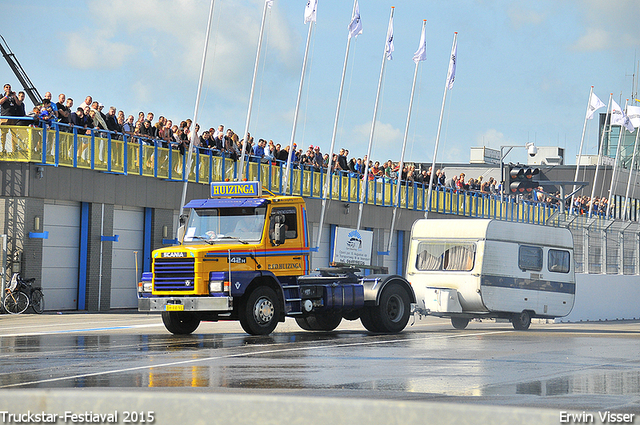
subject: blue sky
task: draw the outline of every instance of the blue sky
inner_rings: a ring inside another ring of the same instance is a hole
[[[531,140],[538,146],[564,146],[566,164],[575,164],[590,87],[606,104],[610,92],[621,105],[631,97],[640,44],[637,28],[640,4],[637,0],[540,0],[536,1],[478,0],[359,0],[364,33],[352,42],[336,147],[345,147],[356,157],[366,154],[390,10],[394,5],[394,59],[387,63],[371,159],[399,159],[405,126],[414,69],[413,54],[418,46],[423,18],[427,20],[427,59],[420,65],[406,157],[406,161],[431,162],[454,31],[458,32],[458,60],[455,87],[448,93],[437,161],[467,163],[471,146],[523,145]],[[86,95],[131,114],[151,111],[176,121],[192,118],[210,0],[134,0],[59,2],[2,0],[3,11],[16,25],[3,28],[2,34],[41,94],[50,90],[56,98],[61,91],[80,103]],[[223,124],[240,134],[244,129],[262,10],[264,0],[216,0],[204,85],[198,122],[206,128]],[[250,129],[253,136],[289,144],[308,26],[302,22],[306,0],[276,0],[268,15]],[[353,2],[349,0],[319,0],[295,141],[300,148],[318,144],[327,153],[330,142]],[[596,154],[597,130],[594,120],[589,123],[584,153]],[[2,80],[19,89],[19,84],[6,63],[0,67]],[[512,161],[524,160],[524,151],[515,149],[508,159]]]

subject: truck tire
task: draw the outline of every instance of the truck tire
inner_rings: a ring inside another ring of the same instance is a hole
[[[364,307],[361,311],[360,315],[360,319],[363,326],[369,331],[373,333],[378,333],[382,332],[374,319],[375,312],[373,307]]]
[[[399,284],[395,283],[391,283],[384,288],[378,306],[363,309],[361,317],[361,321],[365,327],[372,332],[385,333],[397,333],[403,330],[408,322],[410,314],[410,299],[406,289]]]
[[[347,311],[343,311],[342,315],[343,319],[350,321],[354,321],[360,318],[360,311],[358,310],[349,310]]]
[[[173,334],[182,335],[190,334],[196,330],[200,323],[200,320],[195,313],[185,312],[166,312],[162,312],[162,320],[167,330]]]
[[[451,317],[451,322],[453,327],[456,329],[462,330],[466,328],[470,320],[469,318],[457,317]]]
[[[307,317],[297,317],[295,318],[296,322],[300,328],[307,331],[311,331],[313,330],[307,321]]]
[[[324,332],[332,331],[339,326],[342,320],[341,313],[331,312],[333,313],[325,313],[310,315],[304,317],[296,318],[296,321],[301,328],[305,330],[316,331],[326,331]]]
[[[531,322],[531,314],[525,310],[520,313],[517,313],[512,316],[511,321],[514,329],[519,330],[525,330],[529,329]]]
[[[260,286],[253,290],[241,303],[239,309],[239,321],[244,331],[251,335],[268,335],[274,330],[278,323],[281,308],[276,294],[273,289],[266,286]]]

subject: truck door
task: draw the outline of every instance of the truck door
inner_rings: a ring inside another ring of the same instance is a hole
[[[268,270],[272,272],[279,277],[304,275],[307,271],[308,257],[309,253],[308,246],[305,245],[306,235],[298,209],[294,206],[273,208],[270,216],[269,235],[269,244],[266,255],[268,259]],[[277,223],[282,223],[284,232],[284,241],[278,241],[275,238],[275,229]]]

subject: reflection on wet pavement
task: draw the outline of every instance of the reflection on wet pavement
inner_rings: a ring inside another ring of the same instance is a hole
[[[138,388],[207,388],[211,390],[264,390],[285,392],[320,391],[330,394],[353,393],[368,395],[376,393],[415,395],[483,398],[512,397],[612,396],[625,398],[625,402],[640,404],[640,356],[637,351],[639,334],[633,327],[629,332],[593,331],[588,335],[580,332],[542,330],[516,333],[505,326],[484,324],[478,328],[458,331],[444,327],[414,330],[396,335],[374,335],[358,330],[343,330],[327,333],[292,331],[257,337],[239,333],[198,333],[186,336],[176,336],[160,331],[83,332],[4,336],[0,340],[0,388],[51,388],[131,387]]]

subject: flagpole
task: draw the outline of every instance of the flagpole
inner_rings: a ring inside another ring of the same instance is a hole
[[[368,184],[368,162],[370,157],[372,146],[378,109],[380,95],[383,77],[388,54],[389,53],[388,48],[392,42],[389,38],[389,32],[392,28],[393,17],[394,13],[394,7],[391,7],[391,10],[387,38],[385,45],[385,49],[383,55],[381,70],[378,85],[373,118],[370,134],[368,149],[364,166],[363,180],[362,184],[357,224],[356,230],[360,230],[365,193],[365,190]],[[391,32],[391,38],[393,35]]]
[[[314,251],[318,251],[320,245],[324,222],[326,209],[331,200],[330,194],[328,193],[330,185],[333,155],[337,133],[338,124],[342,98],[348,60],[352,35],[349,33],[346,49],[338,98],[331,143],[329,150],[329,160],[327,165],[327,169],[325,183],[323,187],[322,204],[321,214],[318,232]],[[352,23],[356,12],[357,0],[354,0],[352,15]]]
[[[605,125],[603,125],[603,129],[601,137],[598,156],[593,185],[591,194],[590,199],[590,203],[588,215],[590,219],[592,216],[593,207],[595,192],[597,181],[599,168],[602,157],[602,153],[605,133],[606,133],[606,118],[605,120]],[[605,117],[609,115],[613,93],[610,93],[609,101],[607,107],[607,114]],[[611,118],[608,119],[611,121]]]
[[[614,162],[611,179],[606,214],[606,218],[609,218],[610,209],[614,190],[617,185],[615,184],[615,180],[617,176],[619,156],[621,150],[620,148],[622,141],[624,126],[621,124]],[[609,133],[609,145],[611,141],[611,130]],[[625,105],[625,111],[628,104],[628,98]],[[621,112],[624,117],[624,113],[622,110]],[[611,123],[610,125],[610,131],[611,129]]]
[[[631,166],[629,170],[629,174],[628,181],[626,189],[624,207],[624,215],[623,219],[626,220],[628,212],[627,212],[629,197],[631,179],[635,165],[636,154],[637,152],[637,147],[640,134],[640,128],[636,128],[636,135],[633,152],[632,157],[632,161]]]
[[[248,136],[253,102],[256,79],[259,66],[259,62],[266,18],[267,10],[269,6],[269,2],[265,1],[262,17],[261,25],[256,56],[250,94],[245,129],[243,135],[243,142],[241,155],[237,178],[238,180],[242,181],[244,177],[244,164],[246,148],[248,141]]]
[[[428,218],[428,213],[431,206],[431,201],[433,184],[435,172],[435,165],[441,130],[445,105],[448,89],[450,89],[453,82],[451,80],[451,65],[455,66],[457,59],[457,37],[458,33],[454,31],[454,37],[452,49],[452,54],[450,60],[450,66],[446,84],[445,85],[443,98],[439,120],[436,139],[434,149],[430,179],[428,191],[427,204],[425,208],[425,219]],[[455,67],[454,72],[455,74]]]
[[[410,122],[417,78],[420,60],[416,60],[411,92],[409,106],[406,123],[399,166],[400,173],[402,172],[404,164],[404,158]],[[398,207],[399,209],[401,185],[401,179],[398,179],[392,221],[390,229],[387,251],[390,253],[391,249],[396,218]],[[423,19],[422,34],[424,36],[427,21]]]
[[[581,160],[584,140],[588,121],[589,109],[591,105],[591,98],[592,100],[594,86],[591,86],[590,93],[588,100],[587,111],[584,122],[582,134],[581,141],[579,149],[578,157],[574,179],[574,181],[578,181],[579,171]],[[572,215],[574,211],[574,201],[576,189],[576,185],[574,184],[572,192],[573,192],[571,199],[570,214]]]
[[[202,61],[197,91],[195,106],[193,123],[194,127],[191,131],[191,139],[188,147],[187,162],[187,166],[185,172],[185,179],[183,185],[179,214],[180,218],[183,214],[187,189],[192,160],[192,152],[194,148],[197,135],[195,128],[197,121],[199,109],[199,105],[203,82],[210,32],[212,21],[215,0],[211,0],[211,2],[205,38]]]
[[[286,196],[288,189],[289,179],[289,175],[291,167],[292,158],[294,154],[293,149],[297,124],[302,91],[303,89],[304,80],[307,64],[308,55],[314,20],[310,20],[309,23],[309,27],[305,50],[301,76],[297,98],[291,138],[289,146],[289,153],[284,174],[283,192]]]

